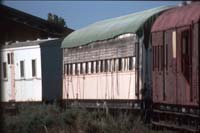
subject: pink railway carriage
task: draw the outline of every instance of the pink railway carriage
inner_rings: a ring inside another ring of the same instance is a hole
[[[87,107],[92,106],[98,106],[105,105],[106,102],[111,106],[113,105],[118,108],[131,107],[138,104],[132,104],[136,102],[142,99],[141,90],[144,86],[144,83],[150,84],[150,71],[149,67],[145,67],[150,63],[148,58],[150,53],[148,48],[149,44],[149,35],[151,28],[151,26],[157,17],[164,11],[170,8],[169,6],[165,7],[160,7],[124,16],[97,22],[74,32],[67,36],[62,43],[63,53],[63,99],[67,101],[72,101],[80,102]]]
[[[160,112],[157,110],[165,110],[172,112],[176,111],[191,114],[195,114],[192,120],[196,121],[199,114],[200,95],[199,86],[199,62],[200,24],[200,2],[195,2],[190,4],[181,6],[167,11],[158,17],[154,24],[152,28],[152,38],[153,60],[152,78],[153,80],[153,94],[154,112],[156,113]]]

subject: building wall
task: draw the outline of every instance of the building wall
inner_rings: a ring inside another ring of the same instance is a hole
[[[141,88],[136,89],[136,74],[137,76],[136,69],[136,60],[135,45],[139,43],[135,35],[126,35],[118,37],[118,38],[105,41],[96,42],[83,47],[67,49],[64,49],[63,68],[64,68],[63,81],[63,99],[131,99],[135,100],[138,98],[136,93],[140,93]],[[138,81],[141,82],[141,74]],[[133,66],[130,70],[129,66]],[[143,68],[139,68],[140,71]],[[118,67],[121,66],[121,68]]]
[[[34,40],[38,38],[45,38],[43,37],[47,38],[47,36],[44,36],[42,32],[26,25],[20,24],[21,23],[16,23],[16,22],[4,19],[0,22],[1,31],[0,36],[0,43],[3,44],[7,41],[19,41]]]
[[[2,81],[2,97],[2,101],[7,101],[11,100],[20,101],[41,101],[42,99],[42,92],[41,71],[41,67],[40,50],[39,46],[30,46],[26,47],[22,47],[14,48],[2,49],[1,52],[2,57],[1,64],[2,66],[4,61],[5,62],[7,71],[6,70],[7,76],[7,78],[3,78],[3,72],[4,74],[3,66],[1,67],[2,69],[1,77]],[[36,59],[36,76],[32,78],[32,59]],[[20,61],[24,60],[24,77],[20,77]],[[13,53],[13,62],[14,60],[13,64],[8,64],[8,60],[7,55],[9,53]]]

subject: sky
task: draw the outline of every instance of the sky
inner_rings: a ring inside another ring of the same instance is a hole
[[[47,14],[50,12],[64,18],[68,27],[76,30],[84,27],[101,20],[117,17],[144,10],[156,7],[168,5],[177,5],[182,1],[26,1],[10,0],[8,1],[3,1],[3,4],[8,6],[25,12],[42,18],[47,20]]]

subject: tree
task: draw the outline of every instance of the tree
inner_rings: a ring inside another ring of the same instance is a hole
[[[66,24],[65,20],[61,17],[58,17],[56,14],[48,13],[48,16],[47,21],[51,22],[52,23],[56,23],[54,24],[61,25],[63,27],[67,26],[66,25]]]
[[[53,22],[53,17],[51,13],[48,13],[48,19],[46,19],[50,22]]]

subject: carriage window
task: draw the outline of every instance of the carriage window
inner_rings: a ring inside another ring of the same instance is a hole
[[[105,60],[105,72],[108,72],[108,60]]]
[[[176,58],[176,42],[177,40],[176,35],[176,31],[173,31],[172,36],[172,44],[173,48],[172,46],[173,52],[173,58]]]
[[[65,70],[66,68],[66,72],[68,76],[69,74],[69,64],[67,64]]]
[[[8,64],[10,64],[10,52],[9,54],[8,52],[7,57]]]
[[[129,57],[129,70],[132,70],[133,68],[133,57]]]
[[[102,59],[100,62],[100,71],[103,72],[104,72],[104,64]]]
[[[99,71],[99,61],[96,61],[96,73],[100,72]]]
[[[181,35],[182,46],[181,51],[182,60],[181,61],[181,66],[182,72],[184,76],[189,83],[190,74],[191,68],[190,70],[191,60],[191,51],[190,44],[189,35],[189,31],[187,30],[185,31],[183,31]]]
[[[119,58],[118,70],[121,71],[122,71],[122,58]]]
[[[78,64],[76,62],[75,67],[75,75],[78,75],[79,71],[78,73]]]
[[[3,77],[4,79],[7,78],[7,66],[6,62],[3,62]]]
[[[80,63],[80,74],[83,74],[83,63]]]
[[[36,59],[32,60],[32,77],[35,77],[36,75],[36,60],[34,60]]]
[[[94,62],[92,60],[91,65],[91,73],[94,73]]]
[[[20,61],[20,77],[24,77],[24,61]]]
[[[88,74],[88,62],[86,62],[85,65],[85,74]]]

